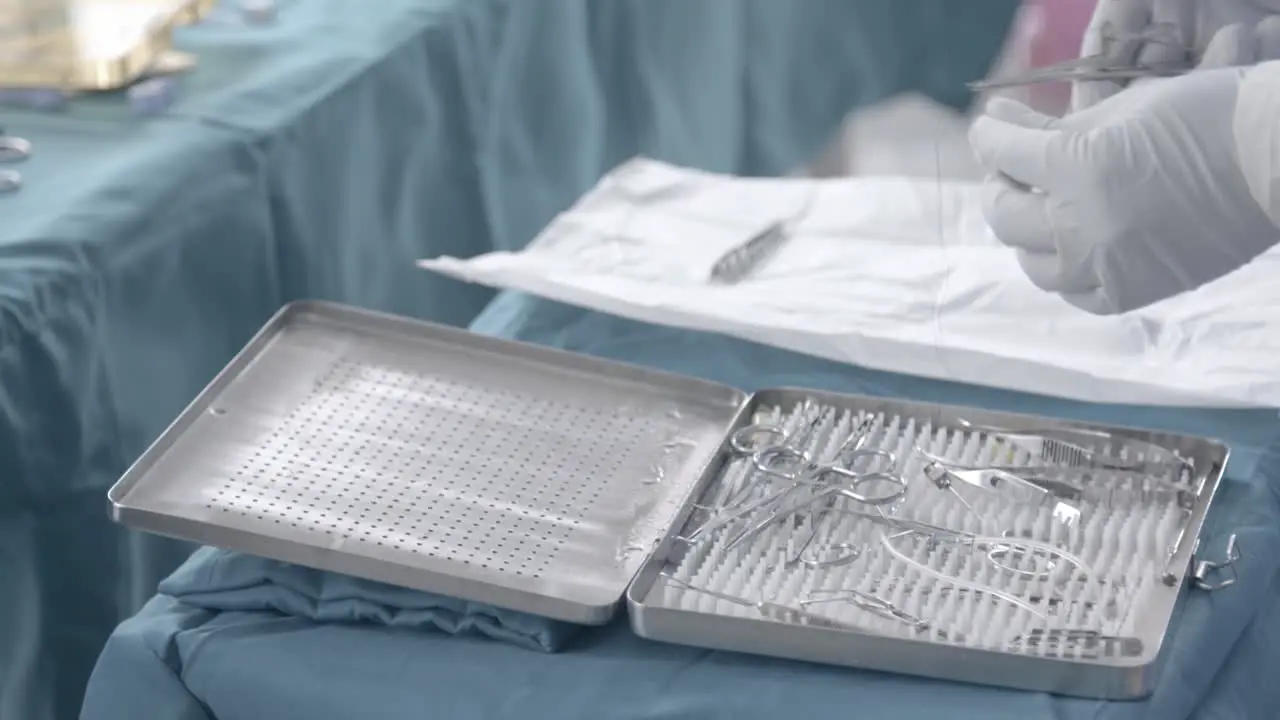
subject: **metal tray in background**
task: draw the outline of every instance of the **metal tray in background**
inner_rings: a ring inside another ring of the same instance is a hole
[[[0,87],[54,89],[73,91],[104,91],[124,88],[144,76],[173,52],[173,33],[176,27],[198,21],[214,9],[218,0],[81,0],[82,7],[70,21],[47,21],[41,17],[32,18],[30,35],[21,40],[12,39],[4,56],[0,56]],[[16,60],[5,61],[11,54]]]
[[[635,573],[673,521],[746,399],[742,392],[714,383],[336,305],[303,302],[283,308],[108,492],[115,520],[134,528],[303,565],[578,623],[601,624],[611,618]]]
[[[1102,658],[1095,662],[988,650],[928,641],[778,622],[755,617],[738,617],[667,607],[649,597],[663,571],[685,546],[674,539],[682,534],[695,508],[686,506],[669,534],[645,564],[627,594],[632,630],[644,638],[702,647],[1059,694],[1112,699],[1134,699],[1153,691],[1163,642],[1179,599],[1187,587],[1197,539],[1226,464],[1228,451],[1221,443],[1199,438],[980,410],[795,389],[763,390],[752,397],[736,421],[734,428],[749,424],[758,406],[793,406],[808,398],[825,406],[914,418],[937,427],[962,428],[958,419],[1012,430],[1053,427],[1079,427],[1102,430],[1176,450],[1194,464],[1198,494],[1187,516],[1187,524],[1151,601],[1142,609],[1137,629],[1143,652],[1137,657]],[[693,489],[698,499],[719,477],[728,455],[722,452]]]

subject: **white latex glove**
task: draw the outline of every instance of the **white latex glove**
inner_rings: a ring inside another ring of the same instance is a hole
[[[1099,0],[1082,45],[1081,57],[1104,53],[1114,61],[1124,63],[1141,62],[1145,63],[1188,62],[1202,69],[1247,65],[1280,58],[1280,0]],[[1124,89],[1126,83],[1110,81],[1075,83],[1072,94],[1072,110],[1081,110],[1092,106]],[[1164,28],[1172,34],[1173,43],[1135,39],[1139,34],[1153,28]],[[1117,42],[1115,38],[1134,38]]]
[[[987,181],[984,212],[997,238],[1017,250],[1022,269],[1039,288],[1060,294],[1071,304],[1098,315],[1125,312],[1196,287],[1240,267],[1280,240],[1280,231],[1251,194],[1238,162],[1233,122],[1240,82],[1248,70],[1230,67],[1137,85],[1083,112],[1055,120],[1005,98],[993,101],[971,129],[970,140],[978,160],[993,174]]]

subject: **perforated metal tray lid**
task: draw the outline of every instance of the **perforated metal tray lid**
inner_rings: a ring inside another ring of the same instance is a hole
[[[612,616],[633,576],[679,514],[703,468],[712,460],[746,395],[714,383],[336,305],[303,302],[280,311],[109,492],[115,520],[136,528],[261,556],[574,622],[603,623]]]

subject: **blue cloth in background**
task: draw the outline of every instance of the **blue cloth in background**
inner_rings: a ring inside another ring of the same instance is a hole
[[[174,598],[191,607],[214,611],[271,612],[322,622],[351,622],[455,635],[472,633],[529,650],[551,653],[561,650],[577,633],[580,626],[456,599],[316,570],[214,548],[200,548],[176,572],[160,583],[159,593]]]
[[[498,25],[470,35],[485,43],[484,64],[471,68],[480,80],[466,95],[477,117],[473,130],[483,198],[495,248],[515,251],[596,183],[602,172],[637,154],[706,170],[747,175],[781,175],[814,158],[850,111],[911,90],[955,107],[966,107],[972,98],[964,83],[985,76],[1000,49],[1019,3],[1015,0],[983,0],[980,4],[938,0],[807,0],[798,3],[773,0],[522,0],[506,1]]]
[[[633,720],[637,718],[696,718],[700,720],[776,720],[782,716],[973,720],[1270,720],[1280,699],[1280,686],[1271,680],[1280,657],[1280,557],[1271,550],[1280,539],[1280,420],[1274,411],[1215,411],[1095,406],[863,370],[715,335],[652,326],[504,292],[472,326],[476,331],[611,357],[752,388],[794,385],[1157,427],[1222,437],[1232,444],[1233,461],[1202,536],[1206,550],[1220,550],[1228,533],[1238,533],[1243,554],[1238,585],[1216,594],[1190,593],[1176,620],[1155,696],[1142,702],[1105,702],[1002,690],[723,653],[640,640],[621,621],[604,628],[585,628],[563,652],[547,656],[485,639],[371,625],[317,623],[304,616],[230,610],[215,613],[164,595],[156,598],[112,636],[90,683],[83,720],[126,720],[155,707],[165,708],[165,719],[234,720],[269,717],[279,720],[392,720],[430,715],[459,720],[503,718],[573,720]],[[232,555],[227,563],[249,562]]]
[[[171,113],[159,119],[134,119],[120,94],[78,98],[65,116],[0,110],[0,124],[35,143],[23,190],[0,204],[0,589],[0,719],[45,720],[74,716],[93,660],[115,624],[137,608],[192,550],[182,543],[120,531],[104,513],[106,489],[282,303],[302,297],[330,299],[457,324],[467,323],[491,297],[490,291],[413,270],[416,257],[518,248],[617,162],[638,152],[708,170],[771,175],[795,168],[825,142],[847,111],[897,92],[918,89],[961,103],[964,82],[984,74],[1007,30],[1017,0],[985,0],[979,10],[947,0],[818,0],[792,4],[761,0],[311,0],[281,4],[279,22],[269,27],[200,26],[181,31],[178,44],[201,57]]]
[[[136,123],[110,101],[85,101],[71,115],[42,118],[7,114],[2,121],[34,144],[35,154],[23,167],[26,187],[0,205],[0,719],[41,720],[72,715],[105,635],[187,553],[171,543],[132,543],[108,520],[104,492],[146,444],[281,302],[268,209],[252,171],[254,158],[229,136],[171,121]]]

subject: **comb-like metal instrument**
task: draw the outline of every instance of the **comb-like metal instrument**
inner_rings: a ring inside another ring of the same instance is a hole
[[[734,285],[749,276],[776,254],[777,250],[789,239],[786,224],[782,222],[775,222],[743,243],[729,250],[717,260],[711,269],[709,279],[712,284],[725,285]]]
[[[1069,468],[1083,468],[1152,474],[1185,469],[1191,464],[1175,451],[1146,441],[1115,435],[1111,433],[1077,428],[1008,429],[978,424],[959,418],[957,424],[965,431],[979,433],[1014,450],[1021,450],[1047,466]]]

